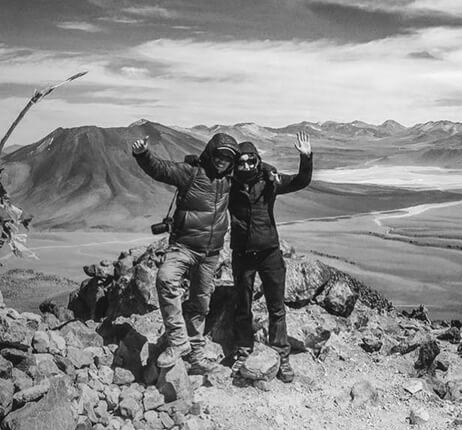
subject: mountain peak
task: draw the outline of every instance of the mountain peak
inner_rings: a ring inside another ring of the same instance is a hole
[[[140,119],[130,124],[129,127],[141,126],[147,124],[151,123],[151,122],[145,119]]]

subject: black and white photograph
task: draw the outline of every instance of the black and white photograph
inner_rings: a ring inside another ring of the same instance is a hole
[[[441,430],[462,428],[462,29],[461,0],[0,0],[0,430]]]

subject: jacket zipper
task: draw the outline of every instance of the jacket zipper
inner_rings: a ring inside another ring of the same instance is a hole
[[[219,190],[218,189],[220,184],[217,180],[216,187],[215,200],[214,213],[212,221],[212,224],[210,232],[209,240],[206,252],[207,255],[209,251],[213,235],[215,220],[216,220],[217,204]]]

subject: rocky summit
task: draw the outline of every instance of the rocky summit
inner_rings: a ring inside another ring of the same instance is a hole
[[[312,259],[298,255],[287,246],[283,247],[287,270],[286,300],[288,333],[292,349],[290,359],[296,375],[292,383],[285,384],[276,378],[280,358],[267,345],[267,314],[263,296],[257,282],[253,310],[256,347],[243,366],[239,376],[231,376],[233,345],[232,297],[233,291],[229,248],[222,253],[216,276],[216,286],[207,323],[207,357],[216,362],[216,368],[208,376],[188,375],[189,362],[181,360],[172,368],[158,369],[156,359],[165,346],[163,327],[154,284],[157,268],[167,245],[164,239],[148,247],[134,248],[121,253],[117,261],[104,261],[83,267],[87,277],[70,296],[67,310],[50,301],[40,304],[40,314],[18,312],[6,306],[0,293],[0,429],[112,430],[175,429],[193,430],[218,429],[445,429],[462,428],[462,350],[459,321],[431,321],[424,307],[405,313],[398,312],[386,298],[345,273]],[[185,278],[185,301],[189,283]]]

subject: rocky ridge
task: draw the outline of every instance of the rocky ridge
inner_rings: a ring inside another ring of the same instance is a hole
[[[206,376],[188,375],[188,363],[181,361],[171,369],[158,369],[155,362],[164,345],[163,328],[153,281],[167,243],[162,241],[145,248],[134,248],[121,254],[116,262],[105,261],[83,268],[88,277],[71,296],[68,310],[46,301],[40,307],[41,314],[21,313],[6,307],[0,293],[0,426],[2,430],[31,429],[97,430],[166,429],[347,429],[406,429],[415,424],[428,429],[456,428],[462,425],[462,366],[459,321],[431,323],[424,307],[405,314],[398,313],[387,299],[346,274],[315,260],[296,255],[288,246],[283,247],[288,275],[286,297],[288,330],[296,378],[292,384],[284,384],[275,378],[279,358],[267,344],[267,316],[261,292],[256,287],[254,307],[255,350],[244,365],[241,377],[232,378],[229,366],[233,343],[231,299],[233,292],[228,250],[223,253],[216,275],[217,285],[207,323],[207,355],[217,363],[216,371]],[[187,297],[187,283],[185,279],[185,301]]]

